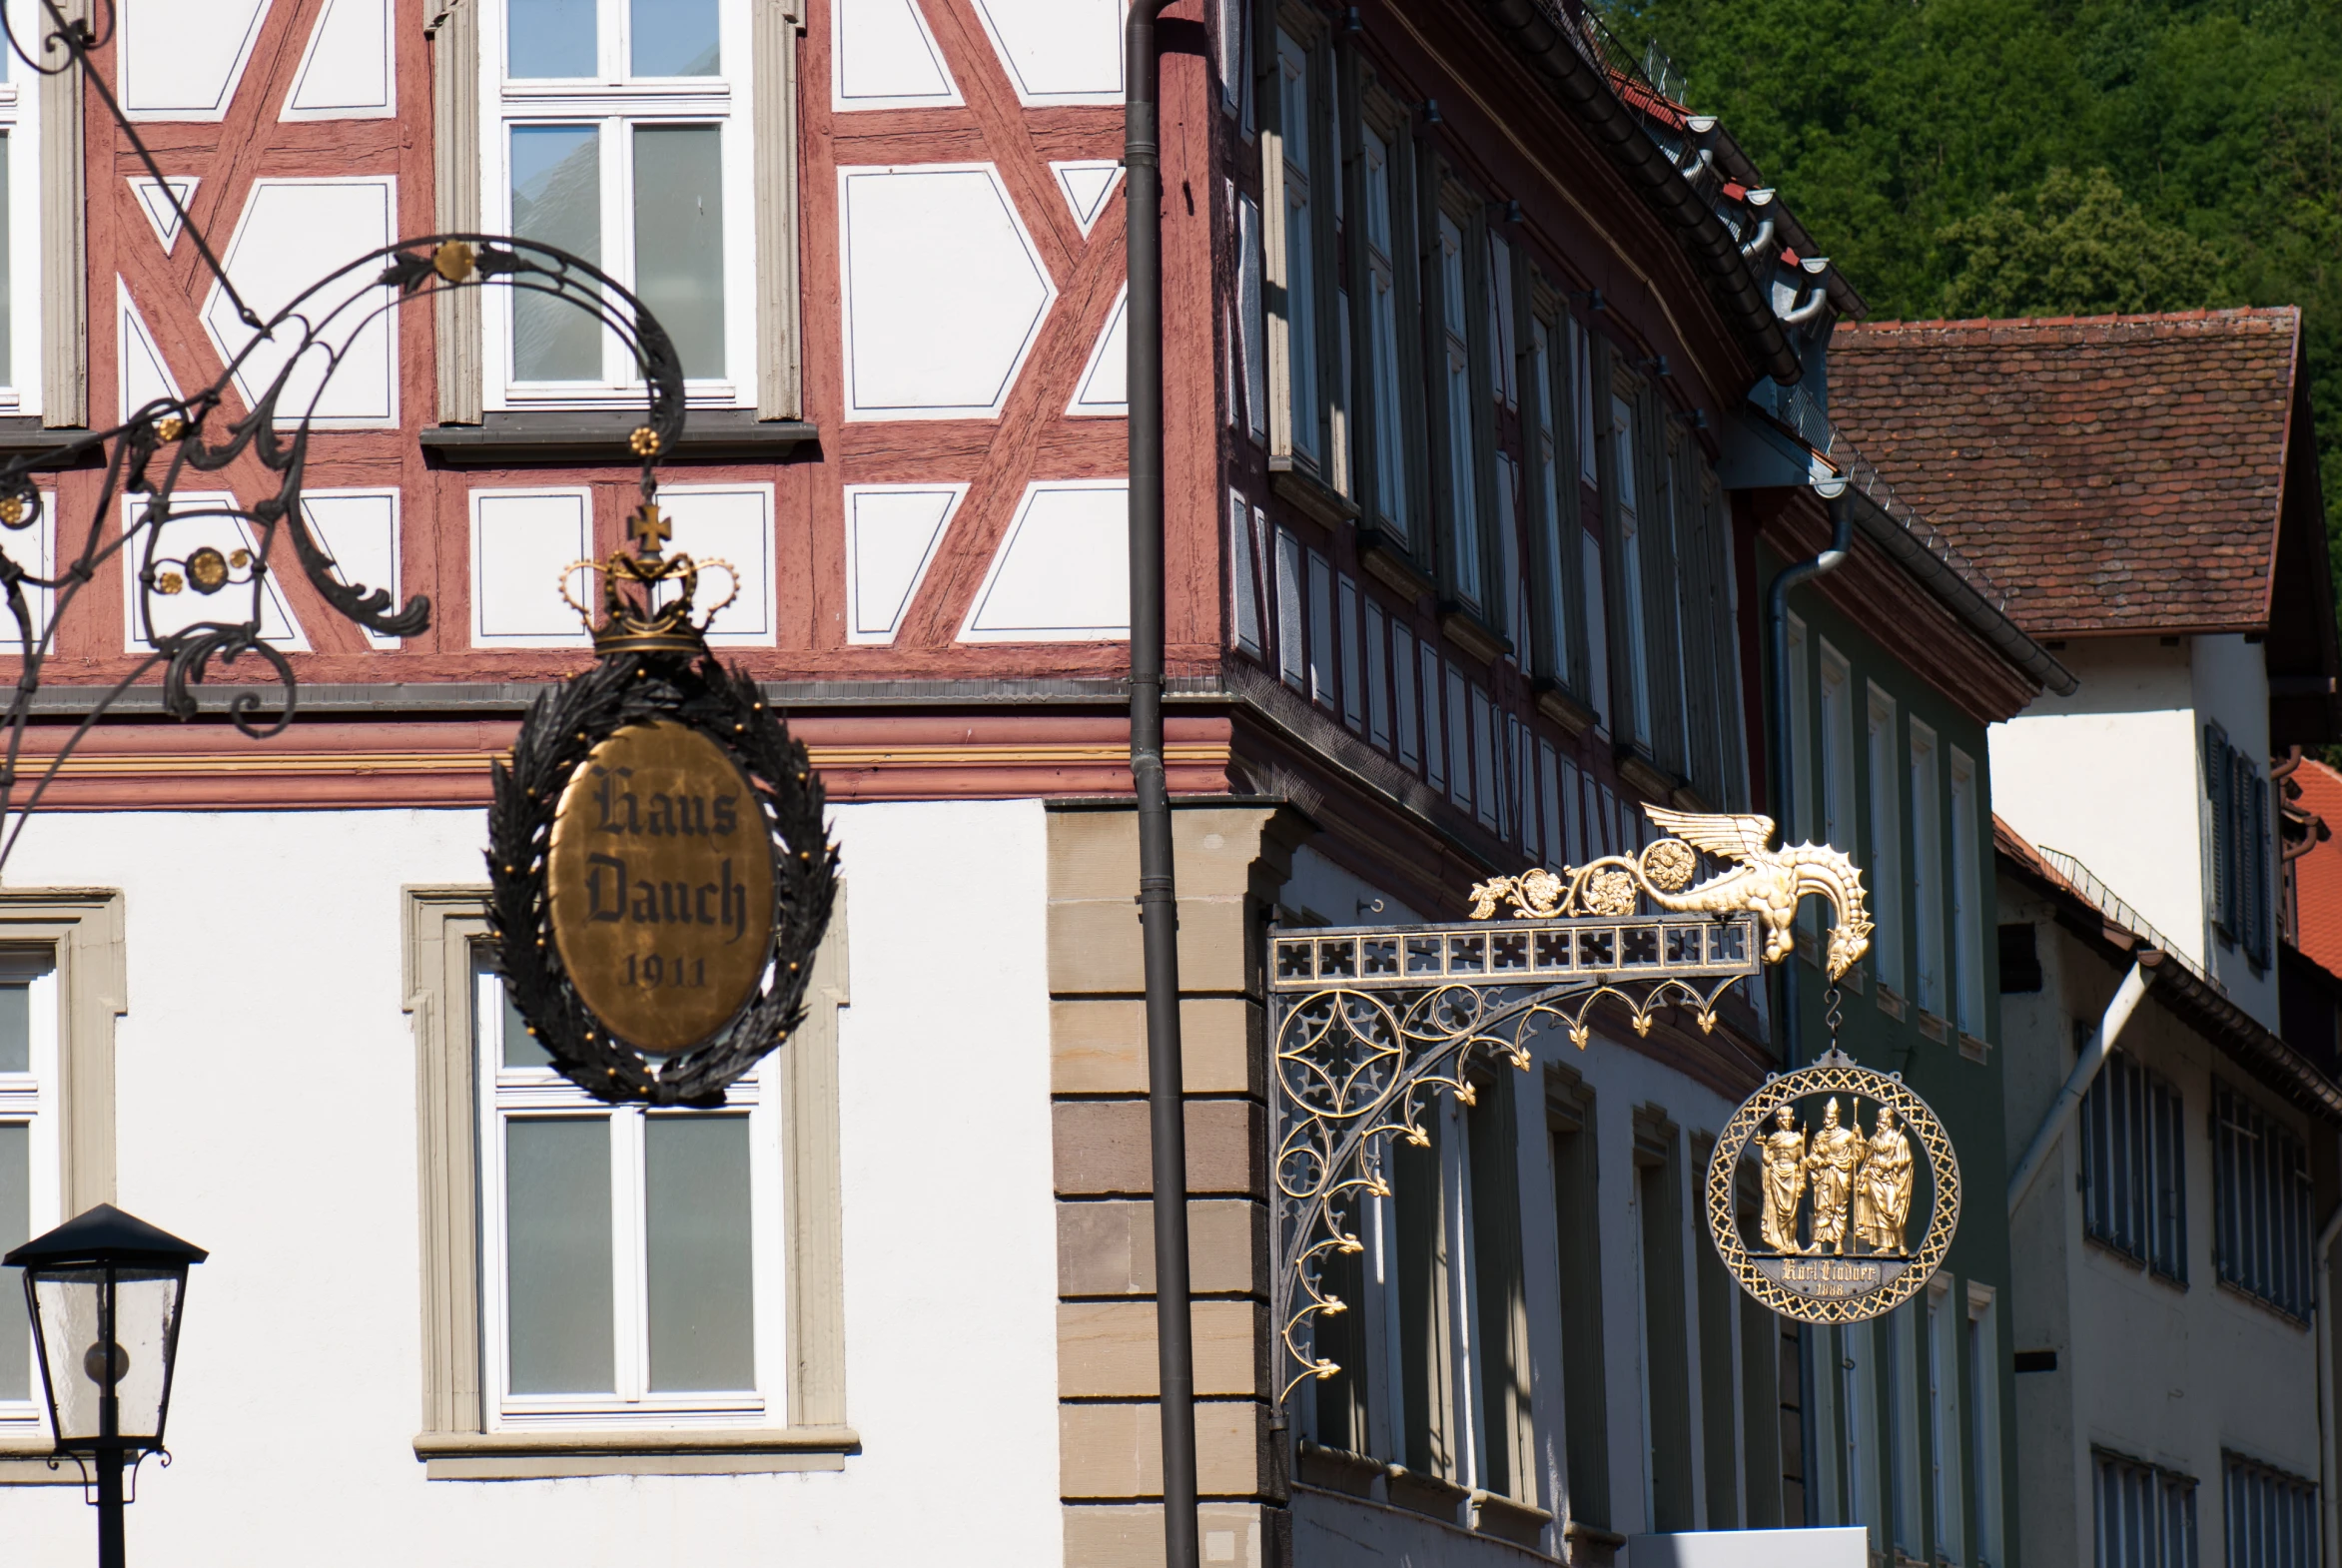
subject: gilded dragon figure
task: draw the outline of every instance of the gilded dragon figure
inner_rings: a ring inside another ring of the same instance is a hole
[[[1810,893],[1826,897],[1836,915],[1826,954],[1826,970],[1834,982],[1866,954],[1872,928],[1859,870],[1839,849],[1809,843],[1770,849],[1776,823],[1759,814],[1704,815],[1646,806],[1647,816],[1667,834],[1633,855],[1604,856],[1558,874],[1540,868],[1475,884],[1470,891],[1473,919],[1488,919],[1505,903],[1516,918],[1629,915],[1641,894],[1663,909],[1674,913],[1756,913],[1764,930],[1766,962],[1780,963],[1792,953],[1798,900]],[[1694,887],[1699,850],[1735,861],[1735,865]]]

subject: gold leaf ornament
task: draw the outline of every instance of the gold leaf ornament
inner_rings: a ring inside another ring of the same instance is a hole
[[[1677,892],[1690,885],[1697,868],[1697,856],[1690,846],[1676,838],[1664,838],[1656,841],[1644,851],[1641,864],[1645,877],[1658,889],[1668,892]]]
[[[460,284],[472,276],[476,261],[476,253],[468,243],[450,239],[437,247],[432,256],[432,269],[448,284]]]
[[[1637,892],[1633,879],[1623,870],[1606,869],[1596,873],[1587,881],[1582,896],[1582,904],[1588,914],[1603,917],[1618,917],[1631,914],[1636,906]]]

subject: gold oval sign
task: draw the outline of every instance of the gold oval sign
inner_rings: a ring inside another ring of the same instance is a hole
[[[558,952],[579,998],[619,1038],[647,1054],[672,1054],[700,1044],[731,1019],[755,992],[776,945],[773,850],[763,813],[745,773],[715,742],[680,723],[660,720],[623,728],[596,744],[572,774],[555,814],[547,862],[548,920]]]

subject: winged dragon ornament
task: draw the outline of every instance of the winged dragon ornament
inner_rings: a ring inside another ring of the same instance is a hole
[[[1872,927],[1859,869],[1839,849],[1810,843],[1771,849],[1775,820],[1759,814],[1705,815],[1645,806],[1648,817],[1667,834],[1633,855],[1604,856],[1558,874],[1540,868],[1475,884],[1470,891],[1472,919],[1488,920],[1501,904],[1509,904],[1515,918],[1547,919],[1578,915],[1623,916],[1633,913],[1639,894],[1670,913],[1756,914],[1763,928],[1765,962],[1782,963],[1795,949],[1794,925],[1800,900],[1811,893],[1828,899],[1835,916],[1826,951],[1826,972],[1836,982],[1867,953]],[[1700,851],[1735,863],[1695,887]]]

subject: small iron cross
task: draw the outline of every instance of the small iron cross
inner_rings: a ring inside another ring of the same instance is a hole
[[[658,511],[654,502],[647,499],[632,514],[627,525],[627,531],[636,544],[640,556],[647,559],[656,559],[660,556],[662,543],[671,537],[671,525]]]

